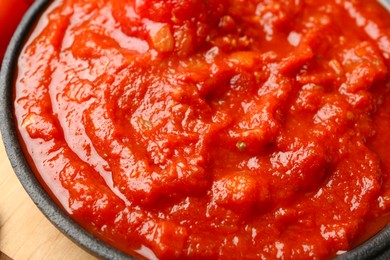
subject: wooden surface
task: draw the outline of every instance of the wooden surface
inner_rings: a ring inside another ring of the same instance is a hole
[[[38,209],[24,190],[13,171],[5,152],[2,140],[0,140],[0,260],[7,259],[50,259],[79,259],[86,260],[97,259],[80,248],[56,229],[45,217]]]

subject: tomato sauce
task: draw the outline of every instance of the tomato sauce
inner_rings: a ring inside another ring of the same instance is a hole
[[[349,250],[382,228],[387,221],[390,203],[390,94],[390,15],[377,1],[327,0],[247,0],[181,0],[64,0],[53,3],[40,20],[20,56],[15,91],[15,112],[21,138],[37,176],[51,195],[68,214],[93,234],[129,254],[150,259],[203,259],[328,258]]]

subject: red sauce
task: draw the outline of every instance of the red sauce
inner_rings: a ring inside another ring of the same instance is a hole
[[[21,136],[37,175],[50,193],[68,214],[92,233],[127,253],[140,257],[168,259],[177,258],[241,258],[250,259],[273,258],[327,258],[350,249],[383,227],[386,222],[390,204],[389,174],[390,118],[390,14],[375,1],[329,0],[249,1],[235,0],[183,1],[141,0],[64,0],[53,4],[43,16],[19,58],[19,69],[16,84],[15,111]]]

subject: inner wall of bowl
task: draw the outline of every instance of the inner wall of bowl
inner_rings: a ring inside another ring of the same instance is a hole
[[[378,2],[379,2],[388,10],[390,10],[390,0],[378,0]]]
[[[62,232],[78,244],[99,257],[106,259],[133,259],[133,258],[109,246],[103,242],[97,239],[83,229],[68,216],[56,205],[37,180],[26,159],[21,148],[13,114],[13,87],[18,57],[28,36],[38,18],[47,7],[51,0],[36,0],[23,18],[12,39],[8,48],[2,65],[0,77],[0,123],[1,131],[6,151],[12,166],[17,176],[25,189],[34,202],[49,220]],[[375,236],[360,246],[346,253],[335,258],[337,259],[390,259],[390,227],[387,227]],[[383,6],[390,10],[390,0],[378,0]]]

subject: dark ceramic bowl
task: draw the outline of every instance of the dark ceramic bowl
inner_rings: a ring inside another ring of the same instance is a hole
[[[36,0],[25,15],[15,33],[9,45],[2,65],[0,77],[0,126],[3,139],[7,154],[14,170],[21,183],[33,201],[48,219],[62,232],[79,245],[96,256],[105,259],[134,259],[101,241],[90,234],[74,221],[59,208],[46,192],[36,178],[29,165],[24,155],[18,138],[13,109],[13,87],[19,53],[21,52],[24,43],[36,21],[51,1],[52,0]],[[390,259],[390,226],[388,226],[372,238],[360,246],[348,252],[337,257],[338,260],[363,259]],[[382,4],[390,11],[390,0],[381,0]]]
[[[2,64],[0,78],[0,124],[2,136],[8,157],[15,172],[21,183],[33,201],[48,219],[63,233],[86,250],[100,258],[107,259],[134,259],[101,241],[90,234],[63,212],[54,202],[42,187],[36,178],[29,165],[24,155],[19,142],[13,111],[13,87],[18,57],[23,47],[24,43],[36,21],[51,1],[52,0],[36,0],[23,18],[10,42]]]

